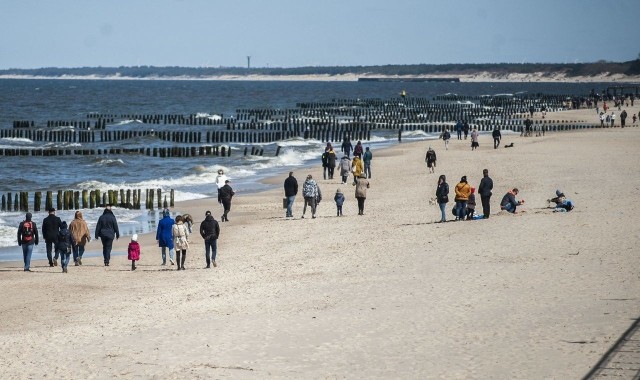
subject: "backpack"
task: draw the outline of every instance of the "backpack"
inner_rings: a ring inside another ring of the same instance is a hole
[[[30,243],[33,239],[33,234],[34,236],[33,229],[33,222],[29,221],[24,221],[22,227],[22,241],[25,243]]]
[[[66,251],[70,248],[68,240],[69,240],[70,234],[68,229],[61,229],[58,233],[58,240],[57,249],[58,249],[62,251]]]

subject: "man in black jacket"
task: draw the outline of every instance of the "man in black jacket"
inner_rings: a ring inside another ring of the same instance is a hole
[[[495,127],[494,131],[493,129],[492,135],[494,142],[494,149],[496,149],[499,147],[501,138],[501,133],[499,128],[497,127]]]
[[[292,211],[292,207],[296,196],[298,192],[298,186],[297,179],[293,176],[293,172],[289,172],[289,176],[284,182],[284,186],[285,196],[287,200],[286,217],[293,217]]]
[[[18,245],[22,247],[24,263],[24,272],[30,272],[30,263],[34,245],[38,245],[39,239],[38,230],[36,224],[32,220],[32,214],[27,211],[25,220],[21,222],[18,228],[17,237]]]
[[[201,223],[200,228],[200,234],[204,240],[206,260],[206,268],[210,268],[211,262],[215,268],[217,266],[216,262],[217,250],[217,240],[219,236],[220,230],[219,223],[215,220],[210,211],[206,211],[205,216],[205,220]]]
[[[59,230],[62,223],[61,219],[55,215],[55,208],[49,208],[49,215],[43,220],[42,225],[42,234],[45,240],[47,257],[49,262],[50,267],[57,266],[58,253],[56,248],[54,258],[52,258],[52,249],[54,248],[57,241],[58,235]]]
[[[111,209],[111,204],[108,204],[103,213],[99,218],[96,226],[95,235],[96,239],[100,238],[103,246],[103,251],[104,265],[109,267],[110,255],[114,238],[119,240],[119,231],[116,218]]]
[[[219,193],[220,195],[220,200],[224,208],[224,213],[220,219],[224,222],[229,222],[228,216],[227,216],[230,211],[231,203],[232,198],[235,193],[229,184],[230,180],[226,180],[225,185],[221,188]]]
[[[492,179],[488,176],[488,169],[483,169],[483,177],[478,188],[478,192],[481,197],[481,201],[483,209],[483,215],[484,219],[488,219],[490,215],[490,200],[492,193],[493,183]]]

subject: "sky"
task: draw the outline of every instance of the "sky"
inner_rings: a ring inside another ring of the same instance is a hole
[[[247,67],[247,56],[251,56],[251,67],[351,66],[401,64],[491,63],[582,63],[603,60],[621,62],[638,58],[640,51],[640,0],[297,0],[0,0],[0,69],[19,68],[102,66],[134,66]]]

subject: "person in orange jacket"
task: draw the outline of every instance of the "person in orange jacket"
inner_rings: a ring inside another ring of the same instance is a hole
[[[471,188],[467,181],[467,177],[463,175],[460,181],[455,188],[456,216],[456,220],[464,220],[466,215],[467,202],[471,193]]]

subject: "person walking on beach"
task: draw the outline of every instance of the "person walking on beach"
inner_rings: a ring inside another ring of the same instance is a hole
[[[55,208],[51,208],[48,210],[49,214],[43,221],[42,224],[42,233],[45,240],[47,257],[49,262],[49,267],[57,266],[58,254],[56,249],[55,256],[56,257],[52,257],[52,252],[55,248],[55,244],[60,227],[62,223],[61,219],[55,215]]]
[[[224,212],[221,218],[221,222],[229,222],[228,215],[230,211],[232,198],[235,193],[229,184],[231,182],[227,179],[224,186],[220,190],[220,197],[224,210]]]
[[[336,204],[337,210],[337,216],[342,216],[343,214],[342,209],[345,199],[345,198],[340,188],[338,188],[334,197],[334,200]]]
[[[626,110],[623,110],[621,114],[620,113],[620,118],[621,128],[624,128],[626,123],[627,114]]]
[[[131,269],[132,271],[136,270],[136,267],[135,262],[140,260],[140,252],[141,254],[140,246],[137,240],[138,240],[138,236],[137,234],[133,234],[131,238],[131,240],[128,246],[128,260],[130,260],[132,265],[131,264]]]
[[[327,178],[328,166],[328,162],[329,148],[325,148],[325,150],[321,157],[322,166],[323,170],[323,179],[326,180]]]
[[[455,126],[455,129],[457,134],[457,138],[458,140],[462,140],[462,137],[463,125],[461,121],[458,121]]]
[[[433,147],[429,147],[426,153],[425,160],[429,173],[434,173],[435,171],[437,157],[436,156],[436,152],[431,148]]]
[[[156,237],[158,244],[161,249],[162,261],[162,266],[166,265],[166,250],[169,249],[169,258],[171,265],[175,265],[174,256],[174,247],[172,235],[172,228],[175,222],[171,217],[170,212],[167,208],[163,212],[163,217],[158,223]]]
[[[360,157],[361,156],[355,155],[352,161],[352,171],[354,174],[354,182],[353,182],[355,185],[355,181],[364,171],[364,166],[363,162]]]
[[[472,151],[478,148],[479,147],[478,136],[478,132],[476,128],[474,127],[471,133],[471,145]]]
[[[449,141],[451,137],[450,133],[446,127],[441,135],[441,139],[442,138],[445,144],[445,150],[448,150]]]
[[[76,211],[75,213],[74,220],[70,222],[69,226],[69,230],[71,234],[72,238],[72,243],[73,257],[75,266],[82,265],[82,257],[84,253],[85,249],[85,245],[91,240],[90,233],[89,229],[86,222],[83,218],[81,211]]]
[[[470,126],[466,120],[463,124],[464,139],[466,140],[468,136],[470,130]]]
[[[353,152],[354,156],[362,157],[363,153],[363,147],[361,141],[358,141],[355,146]]]
[[[353,150],[353,146],[350,140],[349,135],[345,135],[345,136],[341,145],[341,149],[345,156],[350,157],[351,151]]]
[[[219,238],[220,230],[219,223],[214,218],[210,211],[206,211],[205,215],[205,219],[200,226],[200,234],[204,241],[205,248],[206,268],[209,268],[212,263],[213,267],[217,267],[216,261],[217,251],[217,239]]]
[[[103,257],[105,266],[109,266],[111,252],[113,241],[119,239],[119,230],[116,218],[111,209],[113,205],[108,204],[98,220],[95,231],[95,239],[100,238],[103,246]]]
[[[493,139],[494,143],[494,149],[496,149],[499,147],[501,139],[501,133],[499,127],[496,126],[493,131],[492,134]]]
[[[455,189],[456,215],[456,220],[459,221],[464,220],[466,215],[467,202],[469,198],[470,192],[470,186],[467,181],[467,177],[462,175],[460,182],[456,185]]]
[[[292,208],[296,197],[298,192],[298,184],[297,180],[294,176],[292,170],[284,182],[284,186],[285,196],[287,200],[286,217],[293,217]]]
[[[220,189],[225,185],[225,181],[229,178],[224,174],[224,170],[223,169],[219,169],[215,181],[215,183],[218,189],[218,204],[222,204],[220,196]]]
[[[488,219],[490,215],[490,199],[492,195],[493,182],[489,175],[488,169],[483,169],[483,178],[482,178],[478,188],[478,194],[480,194],[483,211],[483,215],[484,219]]]
[[[440,175],[438,182],[436,193],[436,199],[440,209],[441,213],[441,218],[440,223],[446,222],[446,216],[445,209],[447,204],[449,200],[448,196],[449,192],[449,187],[446,181],[446,175]]]
[[[515,195],[518,195],[519,191],[517,188],[513,188],[513,189],[507,192],[503,198],[501,202],[501,209],[513,214],[517,213],[516,210],[517,206],[524,204],[524,200],[516,201]]]
[[[347,182],[349,173],[351,169],[352,163],[351,165],[351,161],[348,156],[345,155],[341,160],[339,165],[340,167],[342,184],[345,184]]]
[[[307,206],[309,206],[312,214],[312,218],[316,219],[316,209],[318,200],[321,200],[321,193],[320,189],[315,180],[314,181],[310,173],[304,182],[302,191],[305,201],[302,218],[304,218],[306,212]]]
[[[372,154],[369,147],[366,147],[362,158],[364,165],[364,172],[366,176],[366,178],[370,179],[371,177],[371,166]]]
[[[174,242],[174,246],[176,251],[176,259],[178,266],[177,270],[185,270],[184,264],[186,259],[186,255],[189,245],[188,238],[189,234],[188,230],[184,224],[182,215],[178,215],[175,220],[175,224],[172,226],[172,237]]]
[[[600,115],[601,128],[604,128],[605,118],[606,118],[604,112],[601,112]]]
[[[334,176],[334,173],[336,165],[336,158],[337,158],[335,153],[329,143],[329,149],[327,157],[327,166],[328,176],[329,180],[332,180]]]
[[[366,194],[367,190],[370,186],[369,182],[366,178],[364,173],[360,173],[360,174],[355,180],[354,185],[356,186],[355,191],[355,198],[357,199],[359,212],[357,214],[361,216],[364,215],[364,207],[366,198]]]
[[[27,212],[25,216],[25,220],[18,225],[17,237],[18,245],[22,248],[24,264],[24,272],[30,272],[30,263],[34,245],[38,245],[39,239],[38,230],[36,224],[32,220],[32,213]]]
[[[66,221],[63,221],[61,225],[60,229],[58,233],[58,238],[56,246],[56,252],[60,257],[61,261],[62,273],[68,273],[68,266],[72,249],[72,238],[70,233],[68,229]]]
[[[610,120],[611,124],[611,128],[614,128],[615,126],[615,121],[616,117],[615,112],[612,112],[611,115]]]

